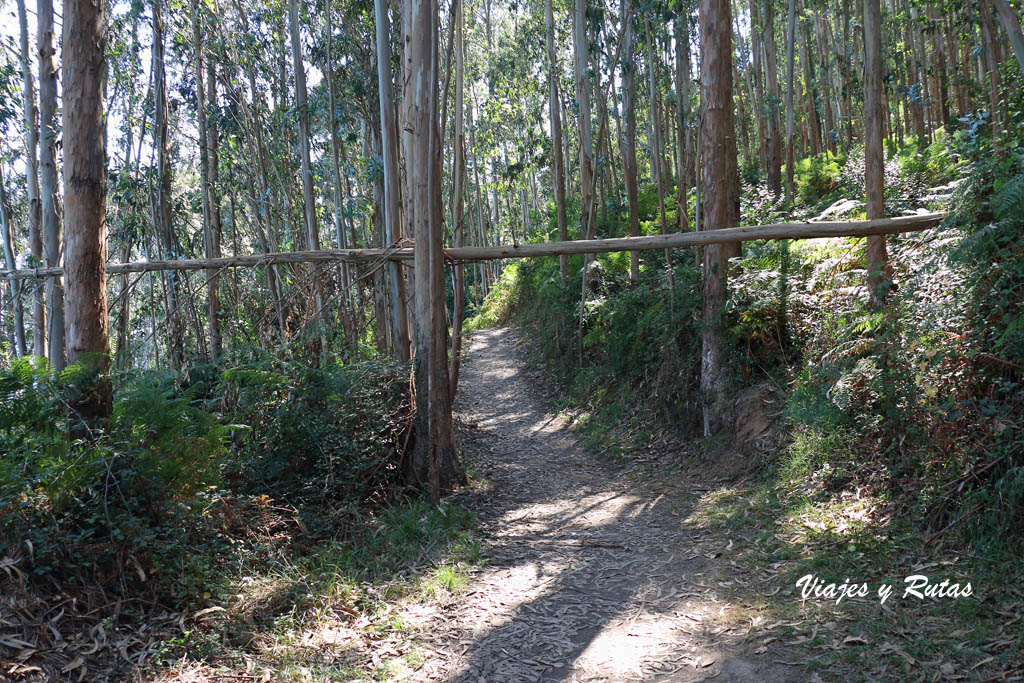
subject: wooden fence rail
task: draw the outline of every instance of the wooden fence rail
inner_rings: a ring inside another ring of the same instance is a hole
[[[926,230],[939,224],[946,217],[942,212],[862,221],[824,222],[793,222],[661,235],[482,247],[460,247],[444,249],[446,258],[455,262],[466,262],[574,254],[615,252],[690,247],[733,242],[773,239],[800,239],[838,237],[858,237]],[[378,262],[386,259],[413,260],[413,250],[410,246],[396,249],[330,249],[314,251],[280,252],[209,259],[159,260],[107,264],[107,275],[155,271],[267,266],[277,264],[320,262]],[[63,267],[0,271],[0,279],[9,280],[45,278],[63,276]]]

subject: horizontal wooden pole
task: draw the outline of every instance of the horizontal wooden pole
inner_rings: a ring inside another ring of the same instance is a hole
[[[479,261],[577,254],[617,252],[691,247],[734,242],[774,239],[802,239],[836,237],[857,237],[918,231],[934,227],[944,219],[945,213],[933,213],[862,221],[822,222],[794,222],[648,236],[536,243],[490,247],[457,247],[444,250],[447,258],[458,262]],[[414,257],[412,247],[396,249],[333,249],[314,251],[281,252],[210,259],[178,260],[155,260],[107,265],[107,275],[170,270],[197,270],[263,266],[279,264],[329,262],[375,262],[383,259],[410,260]],[[63,268],[40,268],[14,271],[0,271],[0,280],[30,279],[63,276]]]
[[[691,247],[745,241],[779,239],[799,239],[837,237],[856,237],[918,231],[931,228],[939,224],[946,216],[942,212],[894,218],[878,219],[867,221],[784,223],[719,229],[696,232],[674,233],[646,236],[522,244],[518,246],[509,245],[494,247],[466,247],[445,249],[446,256],[457,261],[489,260],[589,253],[619,252]]]

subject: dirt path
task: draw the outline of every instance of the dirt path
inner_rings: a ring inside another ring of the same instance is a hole
[[[802,669],[754,652],[757,618],[739,610],[719,595],[723,559],[708,551],[717,539],[704,537],[699,529],[683,529],[680,520],[687,516],[677,496],[650,490],[623,476],[601,458],[585,452],[535,388],[543,378],[530,376],[516,349],[516,331],[507,328],[478,332],[472,339],[463,373],[457,410],[463,425],[461,440],[476,475],[490,483],[489,490],[461,501],[480,513],[488,563],[467,590],[429,619],[422,646],[433,653],[418,674],[419,680],[447,680],[461,683],[537,681],[692,681],[714,678],[731,681],[806,681]]]

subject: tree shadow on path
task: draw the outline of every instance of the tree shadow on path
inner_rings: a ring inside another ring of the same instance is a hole
[[[482,331],[473,336],[457,408],[463,425],[461,440],[475,469],[491,486],[460,501],[480,514],[489,563],[445,616],[446,622],[432,637],[437,656],[419,672],[422,679],[477,683],[481,681],[688,681],[705,679],[775,681],[806,680],[802,669],[752,654],[751,621],[721,595],[715,552],[708,553],[707,531],[681,527],[691,509],[676,496],[659,494],[616,472],[613,466],[582,450],[563,421],[552,415],[515,352],[515,331],[506,328]]]

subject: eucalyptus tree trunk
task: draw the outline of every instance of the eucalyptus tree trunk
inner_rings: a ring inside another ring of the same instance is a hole
[[[1024,36],[1018,15],[1010,6],[1007,0],[991,0],[996,10],[998,20],[1008,38],[1022,72],[1024,72]]]
[[[623,139],[623,174],[629,212],[630,236],[640,235],[637,176],[636,140],[637,136],[635,111],[636,105],[636,85],[635,81],[636,71],[635,45],[632,24],[632,20],[628,14],[624,3],[621,17],[626,24],[624,28],[623,49],[624,60],[622,73],[623,104],[625,129]],[[630,255],[630,280],[635,283],[639,277],[639,252],[633,251]]]
[[[335,242],[338,248],[348,248],[349,242],[346,229],[346,222],[343,218],[345,201],[349,196],[349,184],[346,176],[343,189],[343,178],[341,170],[341,160],[344,155],[344,143],[339,140],[337,114],[337,99],[335,82],[333,40],[334,27],[331,1],[327,0],[325,4],[326,26],[326,53],[328,104],[329,108],[328,117],[331,147],[331,165],[334,183],[334,216]],[[342,323],[353,352],[358,347],[357,303],[352,300],[351,276],[350,265],[344,262],[339,262],[338,267]],[[408,343],[405,347],[408,356]],[[396,357],[400,354],[396,349]]]
[[[202,203],[202,231],[206,258],[215,258],[215,253],[211,213],[209,147],[207,124],[207,109],[203,45],[202,4],[198,2],[193,5],[192,15],[193,43],[193,65],[197,102],[197,121],[199,145],[201,199]],[[207,327],[211,363],[217,363],[221,347],[218,314],[217,287],[214,282],[217,277],[217,268],[208,268],[205,272],[208,286]]]
[[[464,60],[465,56],[463,2],[456,0],[453,8],[455,65],[455,99],[454,160],[451,215],[454,247],[463,247],[465,228],[464,203],[466,168],[464,110]],[[455,264],[452,273],[454,301],[452,323],[451,355],[449,373],[449,398],[453,401],[457,391],[461,360],[463,319],[465,315],[465,285],[464,268],[462,264]],[[523,190],[524,210],[525,214],[525,190]]]
[[[867,214],[868,220],[884,217],[884,156],[882,144],[882,132],[883,64],[881,52],[881,21],[880,0],[864,0],[863,11],[865,50],[864,70],[865,84],[864,134],[865,138],[865,179]],[[881,308],[890,288],[886,239],[884,235],[867,237],[867,250],[868,283],[871,306],[876,309]]]
[[[155,103],[154,134],[158,160],[157,177],[157,228],[163,259],[176,259],[172,217],[171,196],[172,179],[171,174],[166,74],[164,56],[164,29],[162,0],[154,0],[152,10],[153,40],[152,49]],[[168,356],[173,368],[180,368],[184,362],[184,322],[181,316],[178,293],[179,277],[177,271],[165,271],[165,305],[168,333]]]
[[[263,252],[267,253],[274,249],[272,215],[268,200],[270,193],[269,174],[263,135],[263,126],[254,67],[251,62],[247,66],[246,71],[250,87],[251,105],[247,104],[246,100],[240,92],[237,98],[250,130],[256,140],[256,149],[254,150],[256,173],[259,183],[259,198],[250,190],[250,195],[254,210],[255,222],[258,232],[257,237]],[[269,265],[266,269],[266,278],[276,315],[279,333],[282,339],[286,336],[286,323],[281,294],[281,278],[275,265]]]
[[[705,230],[733,227],[738,219],[739,190],[735,133],[732,78],[732,29],[730,0],[700,0],[702,127],[701,132],[705,197],[703,204]],[[728,258],[737,251],[736,245],[710,245],[704,248],[704,279],[701,340],[702,344],[700,390],[705,435],[718,433],[723,427],[728,398],[725,389],[725,383],[722,316],[727,293]]]
[[[978,7],[981,18],[981,31],[983,47],[983,54],[989,81],[988,88],[990,112],[992,127],[993,148],[997,153],[1000,146],[998,141],[1001,137],[1003,125],[999,107],[999,62],[996,55],[995,32],[987,3],[981,2]]]
[[[472,160],[473,170],[473,180],[475,199],[474,215],[476,226],[476,245],[481,246],[486,246],[486,232],[484,224],[484,210],[479,169],[479,162],[476,156],[475,134],[473,121],[474,103],[473,88],[471,82],[470,87],[469,105],[467,110],[469,134],[468,157]],[[487,270],[483,262],[477,262],[477,293],[478,297],[486,296],[488,287]]]
[[[690,93],[690,68],[688,10],[680,11],[674,22],[676,49],[675,58],[676,120],[676,139],[677,153],[676,166],[677,186],[678,230],[683,233],[690,228],[687,210],[687,183],[690,153],[687,132],[687,119],[689,111]]]
[[[913,127],[914,134],[921,142],[925,139],[926,133],[923,109],[921,102],[921,77],[918,70],[918,61],[915,54],[916,50],[913,29],[911,22],[907,22],[904,33],[904,43],[907,48],[906,54],[908,87],[918,86],[916,101],[909,102],[910,117]],[[907,0],[902,1],[908,5]]]
[[[659,104],[656,85],[657,67],[653,43],[654,39],[651,31],[649,19],[645,17],[644,23],[647,61],[648,65],[648,89],[650,113],[650,125],[652,133],[651,166],[652,178],[656,184],[658,194],[659,210],[663,235],[667,233],[667,225],[664,204],[664,173],[663,152],[661,136],[661,127],[659,119]]]
[[[746,98],[743,92],[743,86],[742,81],[739,76],[738,62],[745,58],[742,48],[738,48],[737,57],[734,63],[734,72],[733,77],[736,90],[736,100],[739,118],[738,126],[742,143],[742,158],[746,159],[750,159],[750,141],[747,121],[746,106]],[[738,21],[734,15],[734,34],[739,39],[740,33]]]
[[[949,106],[949,96],[948,75],[944,41],[938,36],[940,24],[937,7],[929,4],[926,8],[927,15],[930,21],[931,29],[929,33],[934,62],[936,87],[935,91],[937,92],[936,105],[938,109],[938,120],[947,128],[951,123],[951,116]]]
[[[67,291],[65,316],[67,324],[67,360],[71,363],[78,361],[98,375],[98,381],[69,403],[83,418],[106,418],[113,407],[111,386],[106,376],[110,364],[106,280],[106,165],[103,109],[107,67],[105,59],[106,37],[103,4],[92,0],[65,0],[63,9],[62,98],[63,108],[65,208],[64,215],[66,241],[65,272]]]
[[[814,69],[812,63],[812,57],[810,27],[807,21],[801,21],[802,44],[802,59],[805,83],[807,114],[807,121],[809,130],[810,146],[810,154],[817,155],[823,151],[821,128],[816,108],[818,83],[814,77]]]
[[[908,27],[911,37],[911,58],[914,62],[918,75],[917,80],[920,87],[919,105],[924,125],[925,140],[930,142],[934,121],[928,105],[931,99],[929,84],[929,69],[924,41],[920,29],[921,21],[918,7],[909,2],[911,20]],[[886,105],[883,97],[883,107]]]
[[[852,0],[842,0],[842,25],[844,58],[843,62],[844,66],[842,74],[843,86],[843,97],[845,117],[845,147],[847,151],[852,147],[854,136],[852,98],[853,94],[850,37],[851,5]]]
[[[796,28],[796,0],[789,0],[786,44],[787,56],[787,85],[785,105],[786,112],[786,203],[791,207],[794,197],[795,160],[794,149],[794,76],[795,72],[794,55],[794,48]]]
[[[656,85],[656,72],[658,63],[655,58],[654,39],[651,30],[649,18],[645,17],[645,31],[648,67],[648,76],[651,122],[651,126],[653,134],[652,169],[657,186],[658,203],[662,234],[668,234],[668,229],[665,208],[665,174],[664,157],[659,116],[659,103]],[[671,250],[667,249],[664,252],[666,263],[666,272],[670,291],[674,291],[674,272],[671,255]]]
[[[769,190],[776,196],[782,195],[782,178],[781,174],[782,156],[782,142],[780,132],[780,110],[781,99],[779,94],[778,73],[774,34],[774,12],[772,6],[763,9],[763,22],[761,44],[764,51],[767,86],[767,170]]]
[[[410,210],[409,219],[415,234],[414,258],[417,316],[416,396],[418,422],[415,450],[409,461],[410,475],[414,481],[427,485],[435,502],[440,500],[441,491],[448,489],[459,480],[459,474],[451,409],[444,282],[443,231],[442,225],[438,74],[438,0],[405,0],[409,78],[405,98],[410,101],[408,125],[414,145],[409,149],[412,173],[409,178]]]
[[[824,116],[824,128],[823,132],[824,148],[835,154],[837,150],[836,140],[833,136],[838,137],[839,132],[836,128],[835,114],[843,115],[839,97],[839,87],[834,79],[831,56],[833,52],[831,42],[831,33],[826,19],[816,10],[814,20],[814,29],[817,47],[817,54],[819,61],[819,79],[822,86],[822,105]],[[833,107],[833,96],[835,96],[835,107]]]
[[[313,187],[312,168],[310,146],[310,121],[307,97],[307,91],[298,14],[298,0],[289,0],[289,24],[295,86],[295,102],[299,127],[299,146],[300,150],[306,249],[313,250],[320,250],[319,232],[316,214],[316,202]],[[314,278],[314,302],[316,310],[313,316],[315,321],[322,323],[323,308],[322,293],[319,278]],[[323,347],[324,333],[322,324],[319,334]]]
[[[0,238],[2,238],[5,262],[8,270],[17,270],[17,264],[14,252],[11,225],[11,210],[6,190],[2,164],[0,164]],[[26,356],[27,351],[22,303],[22,291],[23,287],[21,281],[9,280],[8,284],[11,304],[13,311],[13,348],[17,358]]]
[[[953,99],[951,117],[958,117],[963,115],[967,109],[966,94],[963,81],[960,76],[960,67],[957,48],[959,42],[959,28],[953,28],[959,24],[955,12],[943,12],[943,29],[946,53],[949,60],[950,77],[952,81]]]
[[[552,174],[559,240],[564,241],[568,240],[566,207],[565,165],[563,156],[562,127],[558,87],[558,63],[554,43],[554,26],[552,0],[546,0],[545,5],[546,38],[548,63],[549,97],[549,111],[552,134]],[[569,263],[567,255],[560,255],[559,260],[560,275],[564,282],[569,276]]]
[[[207,117],[206,131],[207,162],[209,169],[207,176],[208,184],[209,218],[209,251],[213,258],[219,258],[221,254],[222,224],[221,219],[221,202],[219,176],[219,132],[216,114]],[[211,347],[218,358],[223,344],[221,328],[220,274],[216,272],[208,277],[208,316],[212,321],[210,325]],[[212,111],[216,112],[218,96],[215,60],[209,59],[206,64],[207,88],[206,94],[208,106]]]
[[[761,45],[761,29],[756,0],[750,0],[749,7],[749,19],[751,27],[751,72],[753,83],[752,93],[755,104],[754,110],[757,124],[758,138],[758,156],[760,167],[767,174],[768,143],[767,127],[768,104],[766,100],[762,60],[763,49]],[[695,210],[695,225],[698,220],[698,215]]]
[[[398,135],[395,120],[392,90],[390,26],[387,11],[386,0],[375,0],[376,32],[379,102],[381,121],[381,138],[384,173],[384,247],[391,247],[403,233],[400,223],[400,202],[398,156]],[[390,322],[396,357],[401,362],[408,362],[411,358],[405,280],[397,262],[388,260],[388,284],[391,301]]]
[[[22,70],[23,90],[23,110],[26,140],[26,173],[30,254],[34,263],[43,264],[43,244],[40,226],[41,215],[38,161],[38,138],[37,115],[33,74],[31,68],[26,8],[24,0],[17,0],[17,5],[20,34],[20,58]],[[43,288],[37,285],[34,290],[33,307],[33,354],[44,358],[47,352],[46,337],[46,311]]]
[[[574,15],[574,66],[577,104],[579,108],[578,121],[579,125],[580,147],[579,161],[580,165],[581,203],[582,210],[581,219],[581,234],[586,239],[592,239],[594,235],[594,227],[591,213],[594,188],[594,164],[589,83],[587,77],[587,69],[589,61],[588,38],[586,28],[586,0],[576,0]]]
[[[39,165],[40,187],[41,225],[46,266],[57,268],[61,263],[63,237],[58,208],[60,191],[57,169],[57,78],[56,44],[53,23],[53,0],[38,0],[37,7],[38,32],[37,37],[40,71],[40,102],[39,106],[40,132],[40,160]],[[61,371],[65,366],[64,292],[62,278],[47,278],[46,285],[48,358],[54,370]]]

